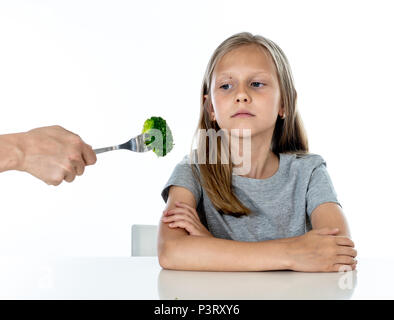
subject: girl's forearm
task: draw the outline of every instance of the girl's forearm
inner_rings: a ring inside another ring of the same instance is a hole
[[[16,133],[17,134],[10,134],[0,135],[0,172],[11,170],[16,170],[19,164],[22,152],[19,146],[20,134]]]
[[[291,265],[289,260],[288,249],[288,244],[292,238],[281,239],[258,242],[245,242],[208,237],[192,236],[189,235],[166,241],[165,248],[159,256],[159,260],[162,267],[166,269],[183,270],[218,271],[257,271],[280,270],[289,270]]]

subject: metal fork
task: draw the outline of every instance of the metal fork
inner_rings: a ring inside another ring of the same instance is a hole
[[[114,150],[123,149],[127,149],[131,151],[138,152],[145,152],[149,151],[153,149],[152,145],[147,145],[146,146],[145,141],[150,139],[151,135],[147,133],[143,133],[131,139],[125,143],[118,145],[114,146],[95,149],[93,150],[96,154]]]

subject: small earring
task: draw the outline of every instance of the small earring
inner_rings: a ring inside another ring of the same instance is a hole
[[[286,117],[286,115],[284,113],[282,117],[281,118],[281,119],[285,119]]]

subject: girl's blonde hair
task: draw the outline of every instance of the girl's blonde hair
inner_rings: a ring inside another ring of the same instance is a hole
[[[308,153],[308,142],[306,132],[296,106],[297,102],[297,95],[289,63],[285,55],[278,45],[272,41],[260,35],[253,35],[248,32],[242,32],[233,35],[222,42],[216,49],[210,59],[204,76],[201,90],[200,115],[197,128],[193,136],[193,141],[202,128],[206,130],[212,129],[216,132],[221,129],[216,122],[211,120],[210,113],[213,109],[211,103],[211,83],[214,69],[221,58],[227,53],[241,46],[254,44],[264,49],[272,59],[276,68],[282,103],[286,116],[284,120],[278,116],[275,126],[271,143],[271,151],[277,155],[281,153],[292,153],[300,155]],[[223,214],[229,214],[237,217],[251,213],[250,209],[243,205],[233,192],[232,183],[232,176],[233,168],[232,161],[226,161],[230,164],[223,164],[221,160],[221,143],[217,143],[216,164],[210,163],[205,157],[205,164],[201,164],[202,160],[198,158],[200,176],[192,164],[191,166],[194,175],[206,192],[217,211]],[[200,135],[196,149],[199,156],[209,154],[211,138],[207,140],[207,135]],[[192,142],[190,153],[190,161],[194,159]],[[208,95],[205,102],[204,95]]]

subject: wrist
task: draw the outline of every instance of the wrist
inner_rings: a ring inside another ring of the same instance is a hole
[[[12,134],[6,134],[0,136],[0,171],[13,170],[21,170],[24,156],[23,147],[23,133],[14,133]]]
[[[293,256],[294,244],[296,241],[298,237],[293,237],[289,238],[285,238],[279,240],[282,246],[282,251],[284,254],[283,260],[284,268],[287,270],[293,270],[294,264]]]

